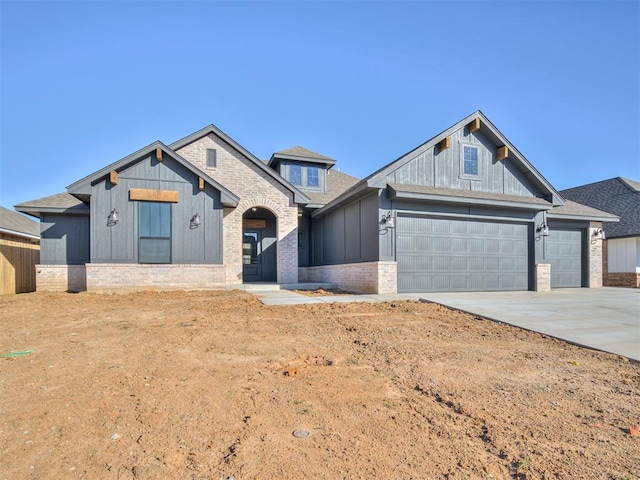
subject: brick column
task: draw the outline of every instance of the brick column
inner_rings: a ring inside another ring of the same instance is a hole
[[[535,269],[536,278],[535,279],[535,291],[542,292],[551,292],[551,264],[545,263],[539,263],[541,264],[536,264]]]

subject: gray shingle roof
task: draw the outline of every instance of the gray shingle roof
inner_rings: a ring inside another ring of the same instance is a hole
[[[293,156],[314,159],[326,160],[335,162],[335,160],[329,157],[320,154],[316,152],[312,151],[300,146],[296,146],[294,147],[279,151],[274,153],[274,155]]]
[[[357,183],[359,179],[334,169],[332,169],[327,171],[327,193],[316,193],[309,191],[305,191],[305,193],[311,200],[310,204],[315,205],[325,205],[334,199]]]
[[[585,217],[586,218],[603,220],[608,219],[615,221],[618,217],[609,213],[569,200],[565,200],[565,204],[561,206],[556,206],[547,213],[551,216]]]
[[[0,229],[16,234],[19,236],[27,235],[28,236],[40,236],[40,228],[38,223],[16,212],[7,209],[3,207],[0,207]]]
[[[550,207],[551,203],[541,198],[509,195],[487,192],[464,190],[459,189],[441,188],[427,186],[404,184],[388,184],[389,187],[396,191],[401,192],[447,197],[455,197],[473,199],[491,200],[496,201],[517,203],[530,204]]]
[[[640,236],[640,182],[619,177],[614,178],[564,190],[559,193],[565,198],[613,214],[620,217],[620,223],[605,224],[604,228],[607,238],[613,238],[633,236]]]
[[[88,211],[89,207],[77,198],[65,192],[53,195],[15,205],[16,210],[38,217],[39,217],[41,212],[48,212],[57,213],[68,212],[68,213]]]

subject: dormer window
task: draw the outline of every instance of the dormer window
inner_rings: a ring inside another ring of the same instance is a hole
[[[307,166],[307,187],[319,187],[319,178],[318,174],[319,170],[318,167],[313,167],[309,166],[308,168]]]
[[[290,182],[294,185],[301,186],[302,184],[302,167],[299,165],[290,165],[289,168],[289,177]]]

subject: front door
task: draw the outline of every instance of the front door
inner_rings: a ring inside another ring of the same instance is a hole
[[[243,232],[242,256],[243,262],[243,282],[259,282],[263,280],[262,273],[261,257],[262,251],[262,237],[261,230],[257,229],[244,229]]]

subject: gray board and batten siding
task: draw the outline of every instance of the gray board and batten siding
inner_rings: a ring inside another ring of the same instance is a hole
[[[393,171],[387,173],[385,181],[389,184],[406,184],[503,194],[530,197],[543,197],[542,193],[536,189],[532,183],[507,160],[498,160],[496,151],[497,147],[478,131],[469,133],[464,126],[451,134],[451,147],[439,152],[438,147],[427,148]],[[465,145],[478,148],[478,175],[474,176],[463,174],[462,150]]]
[[[118,182],[115,186],[105,177],[91,186],[91,263],[138,263],[139,202],[130,200],[129,195],[130,188],[178,191],[179,201],[171,204],[171,264],[222,264],[222,225],[223,211],[219,191],[206,183],[203,191],[199,190],[198,177],[178,162],[167,155],[159,162],[153,153],[118,173]],[[112,209],[116,209],[119,216],[119,224],[107,227],[107,218]],[[201,225],[197,228],[190,228],[190,220],[195,213],[201,217]]]
[[[378,195],[374,193],[332,211],[325,216],[311,219],[312,254],[312,265],[330,265],[374,261],[378,261],[378,238],[379,234],[378,205]]]
[[[40,263],[48,265],[83,265],[90,261],[89,248],[89,239],[90,235],[88,215],[69,215],[50,213],[42,213],[40,227],[41,231],[40,254]]]

